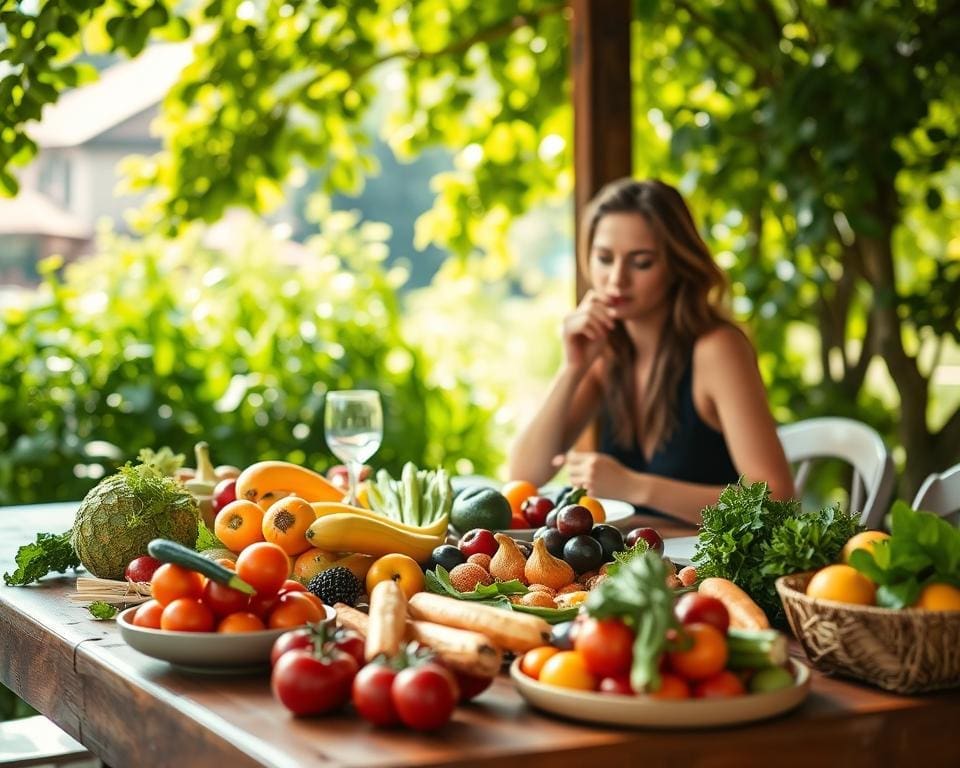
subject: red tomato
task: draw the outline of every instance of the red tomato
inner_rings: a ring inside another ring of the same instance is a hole
[[[357,665],[353,657],[332,648],[319,657],[307,650],[292,650],[280,656],[273,668],[271,676],[271,687],[275,697],[289,710],[296,715],[322,714],[339,708],[349,701],[353,680],[357,672]]]
[[[161,617],[161,629],[175,631],[198,632],[213,632],[215,627],[215,617],[211,610],[199,599],[184,597],[174,600],[164,607]]]
[[[393,702],[400,720],[407,726],[416,730],[426,731],[441,727],[448,722],[455,708],[459,695],[454,678],[447,669],[434,662],[427,662],[418,666],[406,668],[397,674],[392,687]]]
[[[621,676],[629,672],[632,662],[632,651],[634,640],[634,633],[619,619],[600,619],[588,618],[578,629],[574,642],[575,651],[580,653],[588,670],[597,677],[610,677]]]
[[[302,628],[283,633],[275,640],[271,650],[271,666],[275,665],[279,658],[284,654],[290,651],[297,650],[302,650],[313,651],[315,633],[310,628]]]
[[[456,681],[459,692],[458,702],[463,703],[468,702],[489,688],[495,677],[483,676],[479,676],[452,669],[451,671]]]
[[[341,628],[336,630],[333,637],[333,643],[336,648],[351,655],[357,661],[358,667],[362,667],[366,664],[365,653],[365,642],[363,637],[356,632],[348,629]]]
[[[632,696],[634,693],[628,675],[623,675],[614,677],[604,677],[600,682],[598,688],[600,693]]]
[[[723,603],[717,598],[700,594],[696,592],[690,592],[681,596],[674,607],[675,615],[681,624],[704,623],[713,626],[725,635],[729,627],[729,614]]]
[[[685,699],[690,698],[691,692],[688,683],[682,678],[671,673],[665,672],[661,674],[661,684],[658,690],[650,693],[649,695],[655,698],[668,700]]]
[[[306,592],[307,588],[301,583],[293,579],[286,579],[281,586],[279,592],[288,592],[299,591]]]
[[[400,719],[393,701],[392,688],[397,672],[386,665],[377,663],[364,666],[354,678],[352,688],[352,700],[357,712],[367,721],[377,726],[384,727],[398,724]]]
[[[724,669],[728,655],[725,637],[712,625],[695,623],[684,626],[680,634],[681,650],[672,651],[668,653],[670,668],[686,680],[691,681],[703,680],[712,676]]]
[[[220,633],[239,633],[246,632],[261,631],[266,628],[262,620],[257,616],[248,612],[237,612],[227,616],[220,621],[217,626],[216,631]]]
[[[236,483],[236,478],[227,478],[218,482],[213,491],[212,508],[215,514],[228,504],[236,500],[236,493],[235,489]]]
[[[249,605],[248,610],[258,616],[265,621],[268,619],[270,614],[279,602],[280,595],[276,594],[257,594],[249,598]]]
[[[203,580],[200,574],[196,572],[171,563],[165,563],[155,571],[151,580],[151,590],[153,597],[163,605],[167,605],[177,599],[185,597],[194,598],[199,598],[203,590]]]
[[[261,541],[249,545],[239,554],[236,564],[236,570],[238,575],[255,589],[258,595],[272,595],[278,592],[290,573],[290,561],[282,548],[276,544]]]
[[[281,595],[276,605],[269,614],[268,625],[272,629],[283,628],[292,628],[319,621],[324,617],[324,613],[303,593],[297,592],[291,592]]]
[[[740,679],[732,671],[724,670],[712,676],[696,683],[693,688],[693,697],[698,698],[723,698],[739,696],[746,692]]]
[[[132,622],[135,626],[158,629],[161,628],[161,617],[164,607],[159,601],[152,599],[140,605],[134,613]]]
[[[204,587],[202,599],[218,618],[222,618],[234,613],[247,612],[250,600],[250,596],[231,587],[209,580]]]

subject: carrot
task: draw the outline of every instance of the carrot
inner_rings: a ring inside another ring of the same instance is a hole
[[[382,654],[390,658],[397,654],[406,630],[406,598],[399,585],[390,578],[377,583],[370,592],[369,617],[365,646],[365,656],[368,661]]]
[[[703,580],[700,584],[698,590],[700,594],[716,598],[722,602],[728,611],[731,628],[755,630],[771,628],[768,619],[761,608],[752,600],[748,594],[731,581],[723,578],[712,577]]]
[[[409,610],[412,617],[448,626],[475,631],[487,636],[496,645],[507,650],[523,652],[550,642],[550,626],[541,618],[527,614],[513,613],[506,610],[424,592],[420,592],[410,597]]]
[[[336,614],[336,619],[338,626],[353,630],[366,637],[369,623],[369,617],[362,612],[344,603],[336,603],[334,607]]]

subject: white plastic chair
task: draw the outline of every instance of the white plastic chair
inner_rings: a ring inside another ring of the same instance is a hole
[[[881,526],[894,485],[894,469],[891,457],[879,434],[872,427],[853,419],[837,417],[825,417],[806,420],[780,427],[778,433],[788,461],[792,464],[799,464],[794,480],[797,494],[801,495],[813,462],[818,459],[840,459],[853,466],[854,476],[850,496],[850,510],[861,510],[861,523],[869,528],[877,528]]]
[[[941,473],[934,473],[928,476],[917,493],[912,505],[913,509],[928,511],[949,519],[955,525],[960,524],[960,463]]]

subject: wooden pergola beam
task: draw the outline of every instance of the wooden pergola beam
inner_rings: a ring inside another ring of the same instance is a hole
[[[571,60],[574,110],[575,238],[576,250],[580,247],[580,227],[583,210],[591,198],[604,184],[632,173],[632,114],[630,40],[631,0],[571,0],[572,17],[571,22],[572,51]],[[577,269],[576,289],[578,301],[586,289],[583,277]]]

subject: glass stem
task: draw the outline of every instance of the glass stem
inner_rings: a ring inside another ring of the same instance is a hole
[[[347,465],[349,489],[348,503],[358,507],[357,490],[358,480],[362,465],[358,462],[354,461],[348,461]]]

